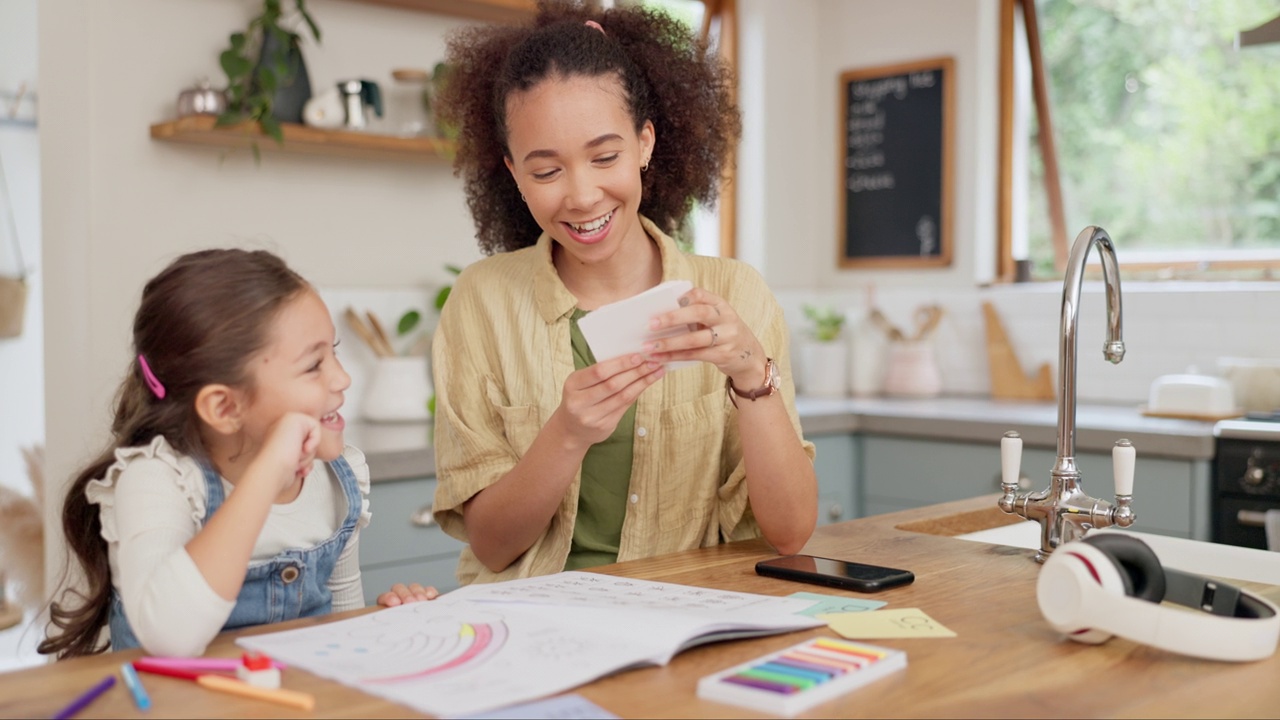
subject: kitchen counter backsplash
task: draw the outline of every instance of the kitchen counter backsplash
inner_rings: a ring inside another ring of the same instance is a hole
[[[997,402],[982,398],[947,397],[916,400],[881,398],[813,398],[797,397],[797,407],[806,437],[857,432],[939,440],[991,444],[993,454],[999,452],[999,439],[1006,430],[1019,430],[1027,447],[1056,448],[1057,410],[1055,403]],[[1077,406],[1076,446],[1079,451],[1110,452],[1115,440],[1125,436],[1135,444],[1141,457],[1165,457],[1183,459],[1212,459],[1214,451],[1212,423],[1142,416],[1134,406],[1083,404]],[[354,420],[348,422],[346,440],[366,453],[373,482],[434,476],[436,470],[431,423],[373,423]]]
[[[1280,283],[1123,283],[1123,336],[1127,351],[1123,362],[1113,366],[1101,357],[1106,327],[1105,305],[1101,282],[1085,283],[1079,315],[1077,373],[1077,402],[1145,404],[1152,382],[1161,375],[1185,373],[1190,367],[1207,374],[1219,374],[1219,357],[1280,358],[1280,334],[1272,331],[1280,314]],[[1048,362],[1056,382],[1060,340],[1061,282],[983,288],[875,287],[875,304],[892,324],[906,330],[914,327],[913,311],[934,303],[944,308],[944,315],[932,337],[940,369],[943,396],[987,396],[991,391],[982,303],[989,300],[998,312],[1023,371],[1029,375]],[[867,309],[865,289],[822,291],[776,290],[792,331],[793,355],[808,326],[802,310],[805,304],[828,305],[848,313],[845,336]]]

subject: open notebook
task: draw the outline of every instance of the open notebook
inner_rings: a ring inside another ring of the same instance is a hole
[[[567,690],[626,668],[666,664],[680,651],[699,644],[740,637],[772,634],[821,626],[823,621],[801,614],[813,601],[701,588],[579,572],[567,572],[549,576],[462,588],[433,601],[411,604],[320,626],[241,638],[236,643],[290,665],[429,714],[451,716],[475,714]]]

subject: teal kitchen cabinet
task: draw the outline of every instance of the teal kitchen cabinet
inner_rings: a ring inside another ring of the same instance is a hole
[[[1000,492],[1000,454],[998,441],[982,444],[863,434],[860,447],[862,463],[860,477],[865,515],[871,515]],[[1142,456],[1139,448],[1134,485],[1135,530],[1201,540],[1208,540],[1209,465],[1207,461]],[[1077,452],[1077,461],[1085,491],[1094,497],[1110,501],[1115,497],[1110,453]],[[1056,454],[1052,448],[1025,448],[1020,470],[1028,483],[1024,489],[1047,489]]]
[[[857,488],[858,462],[858,438],[852,434],[819,435],[805,438],[814,443],[816,452],[814,463],[819,493],[819,509],[817,521],[819,525],[833,523],[860,517]]]
[[[436,482],[433,477],[373,482],[369,499],[373,521],[362,531],[360,548],[362,581],[366,603],[373,604],[377,596],[397,582],[433,585],[442,593],[459,587],[455,575],[459,553],[464,544],[448,535],[433,521],[431,510]]]

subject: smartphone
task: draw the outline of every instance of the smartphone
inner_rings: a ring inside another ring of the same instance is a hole
[[[805,555],[791,555],[761,561],[756,564],[756,573],[762,576],[774,577],[863,592],[874,592],[912,583],[915,575],[910,571],[886,567]]]

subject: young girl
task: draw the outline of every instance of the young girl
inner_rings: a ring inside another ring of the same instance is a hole
[[[199,655],[219,631],[363,607],[358,559],[358,533],[368,522],[369,473],[363,454],[343,442],[344,420],[340,412],[350,380],[336,356],[335,331],[327,309],[313,288],[275,256],[265,251],[210,250],[183,255],[145,285],[133,328],[134,359],[118,392],[112,447],[76,476],[64,503],[63,530],[85,574],[87,593],[52,605],[52,622],[60,631],[44,640],[39,651],[63,657],[101,652],[100,631],[109,626],[111,650],[142,646],[151,654]]]
[[[437,476],[434,515],[445,531],[468,542],[457,571],[462,582],[489,581],[557,572],[763,535],[781,553],[796,553],[815,527],[817,507],[812,444],[803,440],[794,406],[784,314],[757,271],[735,260],[685,255],[669,237],[697,200],[714,201],[725,158],[741,130],[729,72],[676,19],[631,4],[604,11],[562,2],[540,4],[537,20],[525,27],[491,26],[466,29],[449,43],[450,81],[439,106],[460,128],[456,166],[463,177],[481,248],[492,255],[461,273],[445,306],[433,343]],[[587,312],[676,278],[693,282],[679,309],[654,319],[651,328],[692,327],[692,331],[649,345],[641,355],[595,358],[576,325]],[[667,362],[697,360],[698,366],[666,373]]]

